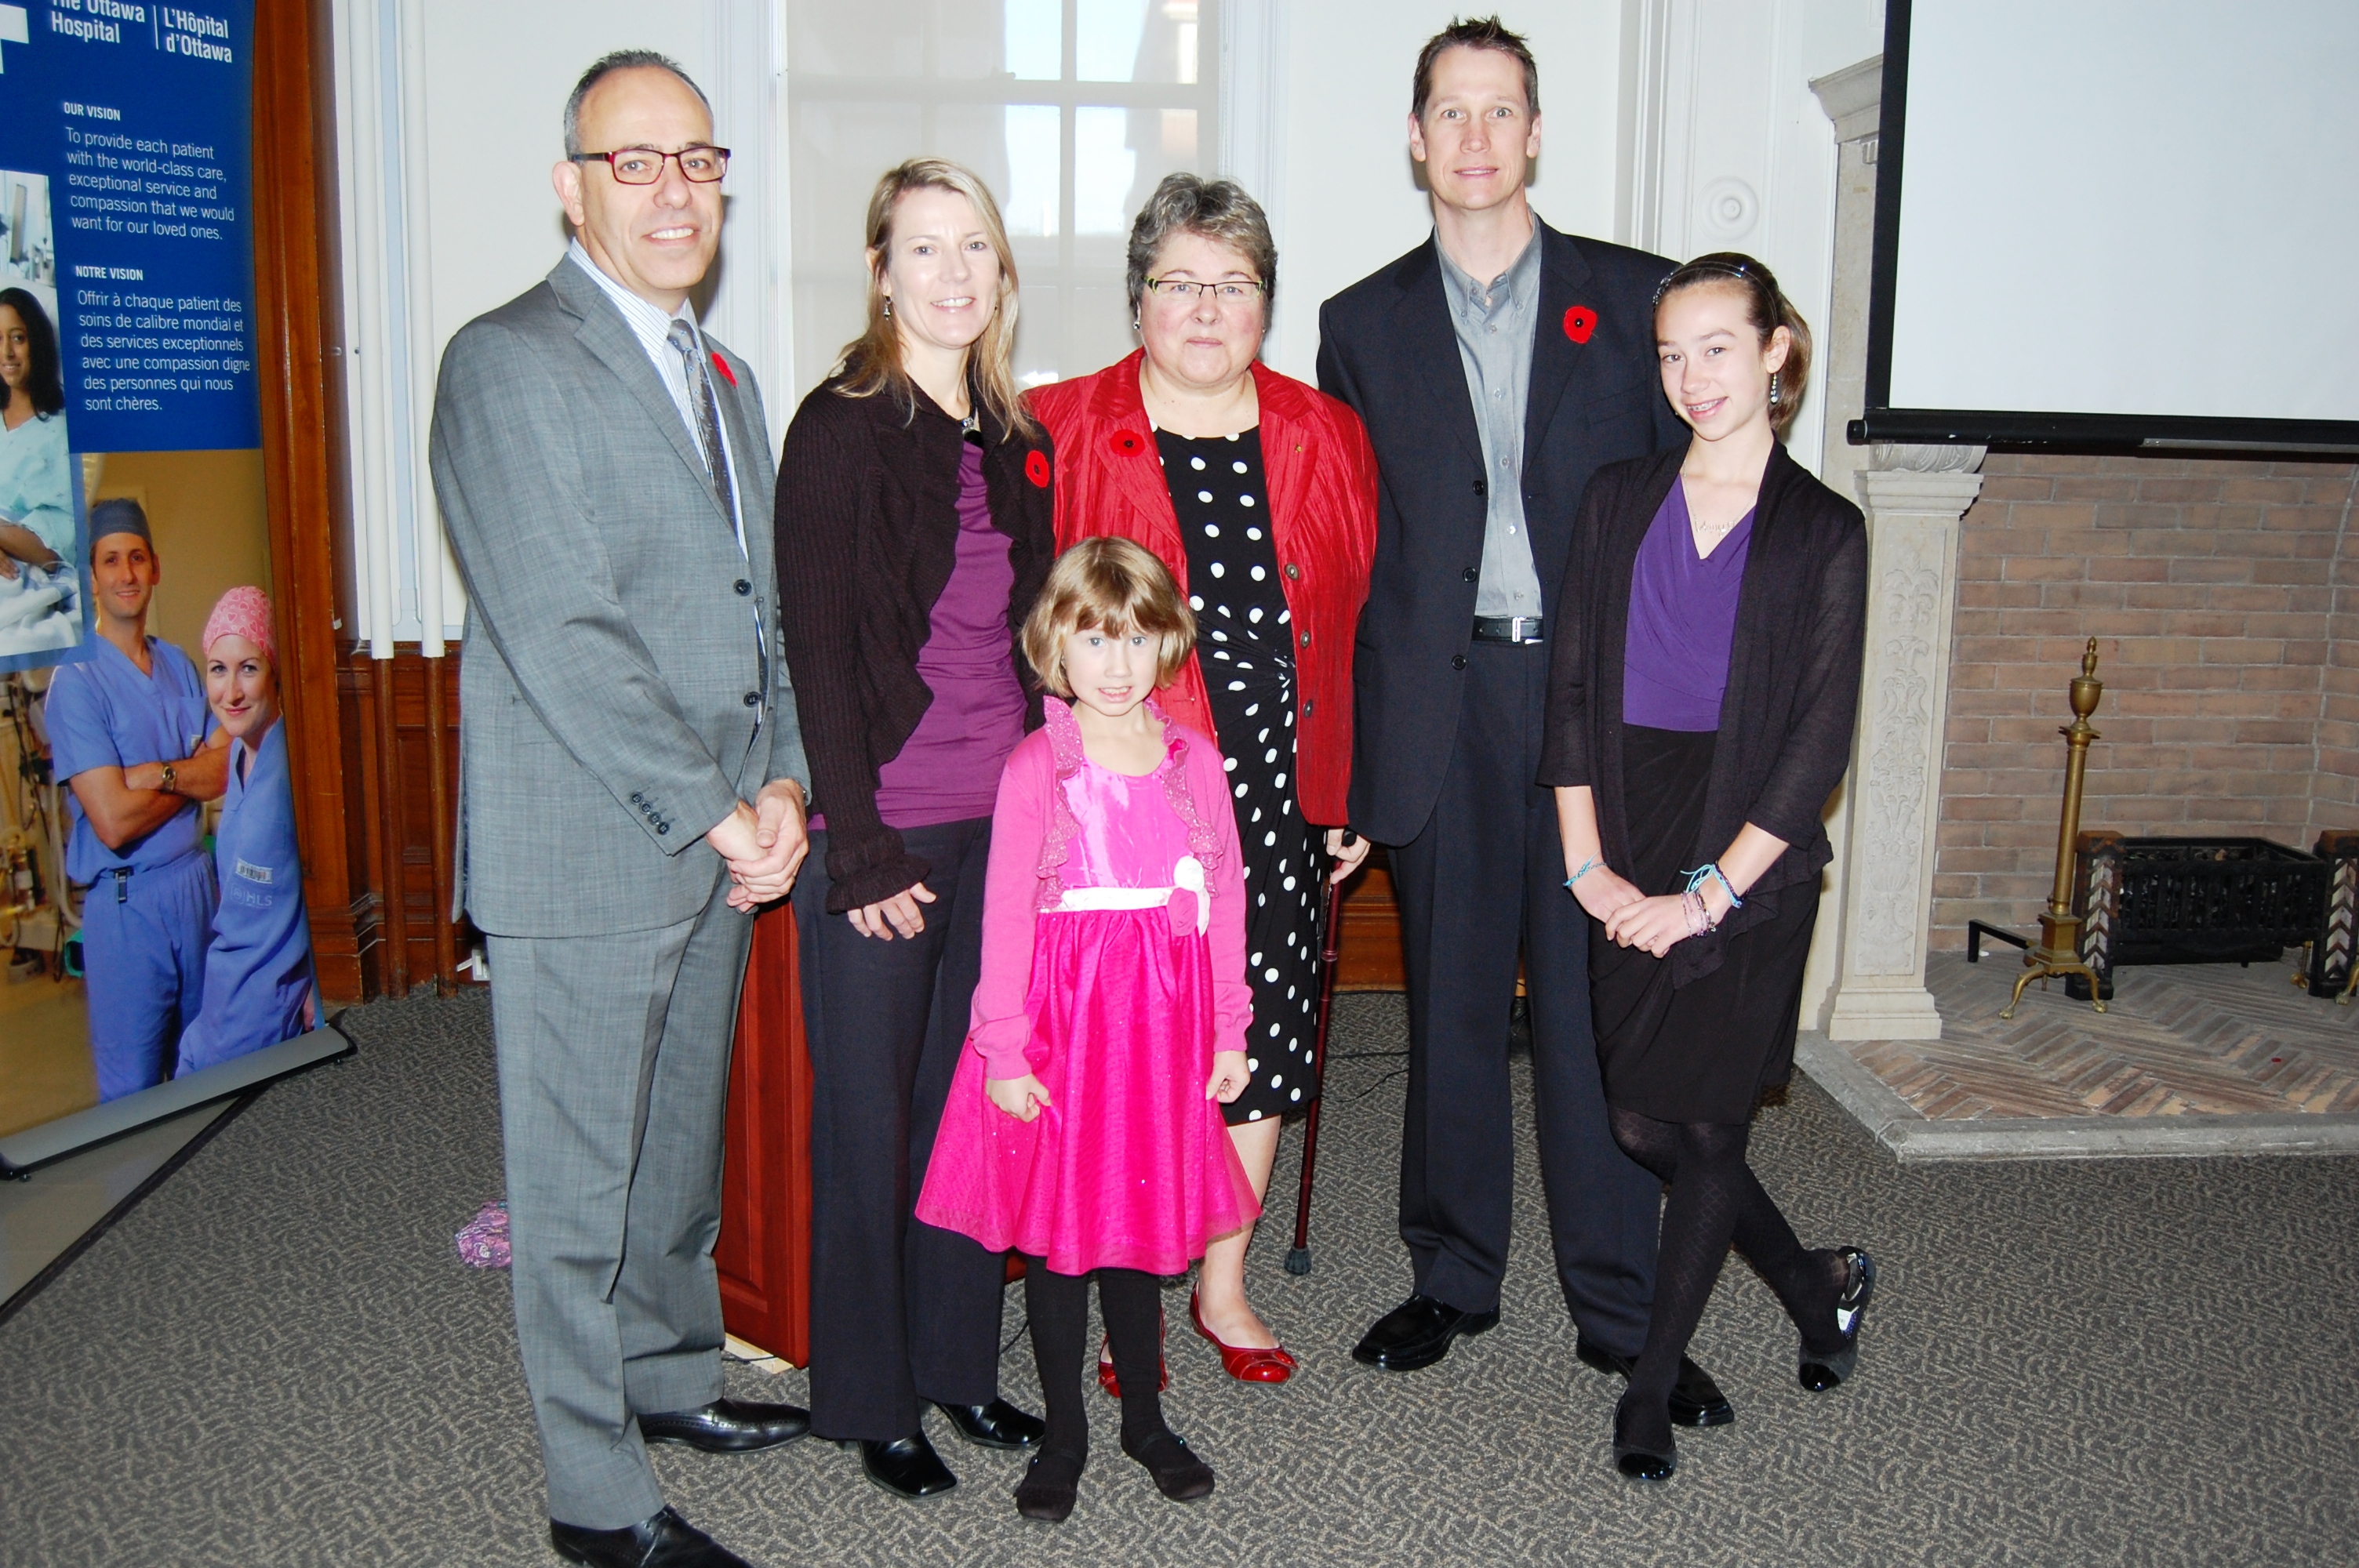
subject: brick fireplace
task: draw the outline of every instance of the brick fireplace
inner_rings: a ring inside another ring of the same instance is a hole
[[[2359,464],[2324,461],[1990,454],[1982,466],[1983,486],[1960,531],[1930,920],[1934,950],[1959,948],[1969,918],[2029,929],[2052,873],[2064,752],[2056,729],[2070,719],[2063,694],[2088,636],[2098,638],[2106,695],[2094,720],[2104,738],[2092,748],[2082,826],[2137,835],[2259,837],[2306,849],[2321,828],[2359,829],[2359,545],[2350,531]]]

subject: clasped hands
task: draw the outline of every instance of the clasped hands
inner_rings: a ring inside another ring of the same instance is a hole
[[[1048,1092],[1036,1075],[1027,1073],[1017,1078],[985,1078],[985,1092],[995,1106],[1012,1118],[1028,1123],[1051,1103]],[[1248,1084],[1249,1073],[1245,1054],[1240,1050],[1214,1052],[1212,1070],[1204,1090],[1204,1098],[1225,1104],[1234,1101]]]
[[[712,827],[704,837],[727,863],[732,884],[726,899],[730,906],[746,914],[788,894],[808,849],[805,803],[800,785],[794,780],[779,780],[765,784],[751,806],[740,801],[730,816]]]
[[[1591,868],[1572,883],[1572,892],[1585,911],[1601,922],[1609,939],[1625,947],[1639,947],[1658,959],[1678,943],[1693,935],[1680,894],[1646,895],[1619,873],[1601,864]],[[1715,878],[1698,890],[1714,925],[1725,916],[1730,906],[1727,889]]]

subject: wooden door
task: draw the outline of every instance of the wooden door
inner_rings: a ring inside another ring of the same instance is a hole
[[[782,903],[757,916],[738,1021],[726,1124],[726,1147],[721,1232],[714,1250],[727,1331],[734,1336],[798,1366],[808,1365],[810,1228],[810,1140],[812,1076],[800,1014],[796,927],[791,909]]]

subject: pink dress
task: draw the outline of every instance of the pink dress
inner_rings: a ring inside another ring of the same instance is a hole
[[[1078,1275],[1103,1266],[1179,1274],[1213,1240],[1241,1229],[1260,1213],[1216,1103],[1203,1094],[1215,1050],[1244,1050],[1251,996],[1245,980],[1244,886],[1223,761],[1212,741],[1149,708],[1166,730],[1166,758],[1153,774],[1129,777],[1088,762],[1071,710],[1051,699],[1046,726],[1016,746],[1000,779],[987,878],[983,960],[967,1042],[954,1076],[916,1213],[926,1223],[970,1235],[988,1249],[1044,1257],[1052,1271]],[[985,1078],[1016,1078],[1028,1070],[1040,1079],[1051,1103],[1029,1124],[1006,1115],[986,1098]]]

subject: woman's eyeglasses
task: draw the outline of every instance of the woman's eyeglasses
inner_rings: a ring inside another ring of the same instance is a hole
[[[1221,306],[1240,306],[1261,297],[1267,290],[1267,286],[1260,281],[1229,280],[1208,282],[1164,277],[1146,279],[1146,287],[1158,298],[1191,300],[1201,296],[1208,296]]]

